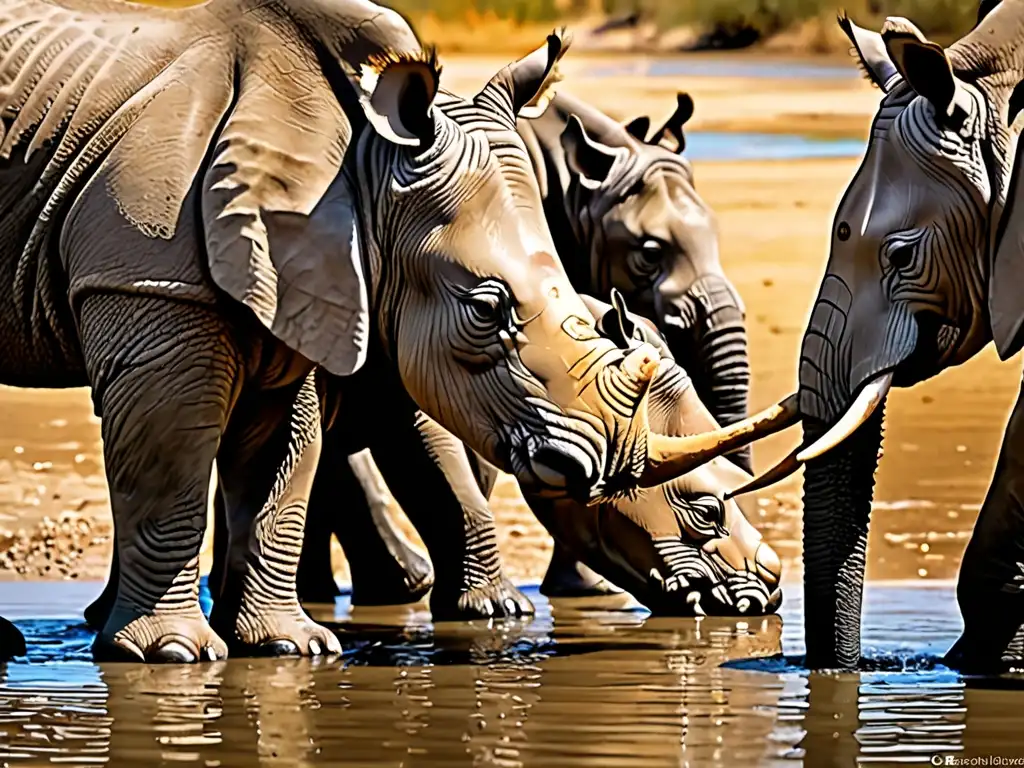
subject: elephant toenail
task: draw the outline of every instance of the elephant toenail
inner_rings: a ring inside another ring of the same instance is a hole
[[[322,653],[322,649],[320,643],[315,639],[311,639],[309,642],[309,649],[310,653],[314,656],[318,656]]]
[[[292,640],[282,638],[264,642],[257,647],[255,655],[264,657],[301,656],[298,646]]]
[[[182,643],[175,641],[171,641],[164,644],[151,653],[148,660],[157,663],[194,663],[197,657],[187,648]]]
[[[212,647],[208,646],[203,649],[202,654],[207,661],[213,662],[218,660],[218,656],[216,650]]]

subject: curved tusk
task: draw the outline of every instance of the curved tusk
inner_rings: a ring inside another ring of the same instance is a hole
[[[839,420],[819,439],[796,455],[796,460],[801,463],[820,457],[837,446],[856,431],[872,414],[884,400],[892,384],[893,373],[890,371],[870,381],[864,386],[851,405]]]
[[[796,424],[800,419],[797,403],[799,398],[794,394],[753,416],[729,426],[701,434],[680,437],[661,435],[653,432],[649,435],[647,464],[638,481],[638,487],[647,488],[672,480],[718,457]]]
[[[741,486],[725,494],[723,499],[728,500],[740,495],[759,490],[779,482],[797,471],[802,464],[797,457],[802,448],[798,447],[770,469]]]

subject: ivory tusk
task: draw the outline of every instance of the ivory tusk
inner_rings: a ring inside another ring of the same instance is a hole
[[[851,405],[839,420],[822,436],[812,444],[798,453],[795,458],[801,463],[820,457],[840,444],[857,430],[873,413],[884,400],[892,384],[893,374],[888,372],[868,382],[861,390]]]
[[[724,498],[728,500],[740,495],[763,489],[780,481],[793,474],[800,468],[801,464],[797,457],[801,449],[798,447],[770,469],[741,486],[725,494]]]
[[[647,465],[638,481],[638,486],[642,488],[652,487],[679,477],[720,456],[787,428],[800,420],[797,404],[797,395],[791,395],[779,403],[757,414],[727,427],[696,435],[676,437],[651,433],[649,437]]]

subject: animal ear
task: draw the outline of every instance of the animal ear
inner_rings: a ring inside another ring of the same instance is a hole
[[[943,47],[927,39],[913,23],[904,18],[890,17],[885,21],[881,34],[890,58],[899,72],[916,93],[932,103],[939,115],[948,116],[953,114],[958,87],[951,63]]]
[[[649,117],[645,116],[639,116],[624,125],[624,129],[634,138],[641,142],[645,142],[650,129],[651,122]]]
[[[554,85],[562,79],[556,66],[572,42],[563,29],[552,33],[547,38],[546,43],[529,54],[504,68],[492,78],[477,97],[486,99],[500,94],[509,99],[512,113],[515,117],[534,118],[543,114],[554,95]]]
[[[854,24],[842,10],[838,16],[838,24],[850,40],[859,63],[869,80],[884,92],[890,91],[900,77],[900,73],[890,58],[881,34],[869,31]]]
[[[685,148],[685,137],[683,131],[683,125],[692,117],[694,110],[694,104],[692,99],[687,93],[679,92],[677,96],[677,104],[675,110],[663,126],[650,137],[648,143],[661,146],[676,154],[682,153]]]
[[[1024,183],[1021,178],[1024,173],[1024,155],[1019,138],[1005,207],[998,226],[988,288],[988,307],[992,336],[1001,359],[1006,360],[1020,350],[1024,344],[1024,300],[1021,295],[1021,287],[1024,283]],[[1024,80],[1015,87],[1009,102],[1008,122],[1011,126],[1024,107]]]
[[[561,143],[569,169],[580,177],[581,185],[594,190],[607,179],[616,159],[624,149],[607,147],[590,139],[578,117],[574,114],[569,117],[566,127],[561,135]]]
[[[434,49],[429,48],[415,53],[388,53],[371,57],[368,63],[362,65],[359,82],[362,91],[360,101],[369,121],[381,136],[395,143],[427,148],[434,139],[433,103],[438,91],[441,71]]]
[[[348,375],[359,369],[365,360],[369,337],[369,307],[352,186],[341,169],[353,130],[312,51],[282,43],[257,50],[238,72],[234,106],[224,119],[209,165],[202,179],[201,208],[209,272],[219,288],[249,309],[280,341],[335,375]]]

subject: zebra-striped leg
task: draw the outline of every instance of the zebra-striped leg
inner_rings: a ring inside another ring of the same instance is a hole
[[[81,340],[101,427],[119,563],[116,600],[94,646],[96,657],[188,662],[226,657],[227,647],[208,625],[198,602],[199,552],[206,523],[207,496],[213,461],[230,411],[240,371],[240,356],[222,319],[210,309],[149,298],[96,294],[83,300],[80,317]]]
[[[534,612],[534,606],[504,575],[498,550],[494,518],[470,465],[464,444],[420,412],[400,418],[393,413],[387,427],[376,430],[371,441],[371,449],[384,480],[426,543],[435,571],[435,582],[430,601],[435,620],[484,618],[527,615]]]
[[[296,574],[302,547],[306,510],[322,446],[321,412],[314,371],[309,372],[296,393],[290,389],[284,418],[273,419],[275,413],[280,414],[281,397],[269,392],[257,397],[257,406],[268,400],[277,400],[250,424],[244,424],[240,432],[230,436],[241,444],[227,446],[218,456],[218,467],[225,500],[229,535],[228,570],[219,600],[214,605],[213,621],[238,649],[266,655],[315,655],[340,652],[340,642],[331,631],[313,622],[300,607],[296,590]]]

